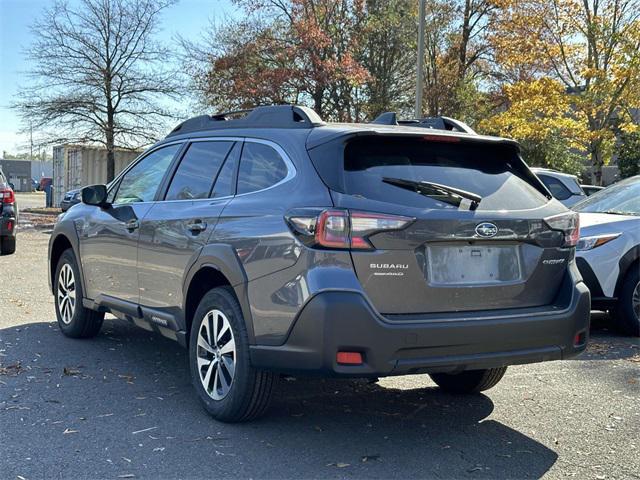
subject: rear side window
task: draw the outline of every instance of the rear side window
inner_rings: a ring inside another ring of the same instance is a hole
[[[566,186],[560,181],[556,178],[541,174],[537,175],[545,185],[556,199],[561,200],[565,200],[569,198],[572,194]]]
[[[248,142],[244,146],[242,153],[238,175],[237,190],[237,194],[249,193],[255,191],[266,189],[278,183],[286,178],[288,171],[286,163],[275,149],[265,144]]]
[[[214,181],[226,158],[234,142],[212,141],[210,142],[195,142],[190,145],[175,173],[168,190],[165,200],[185,200],[209,198]]]
[[[362,136],[349,140],[344,147],[342,165],[331,166],[323,163],[337,156],[334,148],[323,152],[310,151],[314,165],[330,188],[347,194],[419,208],[454,209],[459,208],[434,196],[423,195],[385,182],[385,178],[399,179],[414,182],[431,182],[473,193],[482,197],[477,210],[525,209],[535,208],[547,203],[548,199],[527,177],[530,173],[522,163],[514,147],[489,143],[453,142],[437,142],[419,137]]]

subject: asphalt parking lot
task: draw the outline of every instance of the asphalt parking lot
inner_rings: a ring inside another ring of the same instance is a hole
[[[484,395],[459,397],[441,393],[426,375],[383,379],[377,383],[299,379],[283,381],[268,417],[250,424],[226,425],[211,420],[200,407],[190,387],[185,351],[173,342],[115,320],[107,321],[97,339],[79,341],[63,337],[58,330],[46,276],[48,231],[31,229],[19,233],[17,254],[0,258],[0,477],[9,479],[64,478],[569,478],[617,479],[640,478],[640,343],[635,339],[618,336],[607,329],[607,316],[597,313],[589,351],[576,360],[512,367],[502,382]]]

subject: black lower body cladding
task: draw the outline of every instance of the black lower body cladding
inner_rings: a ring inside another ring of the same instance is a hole
[[[564,305],[553,305],[545,308],[517,309],[506,311],[465,312],[459,316],[446,316],[405,319],[391,321],[376,312],[361,293],[333,291],[320,293],[308,302],[298,317],[285,343],[280,346],[251,346],[251,360],[254,367],[293,373],[301,373],[351,377],[384,376],[417,373],[450,372],[495,368],[510,365],[565,359],[576,356],[586,348],[590,318],[590,292],[583,282],[569,278],[571,291]],[[363,363],[356,365],[345,365],[337,362],[337,352],[359,352]]]

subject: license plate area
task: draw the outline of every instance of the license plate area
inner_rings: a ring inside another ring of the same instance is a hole
[[[522,281],[522,271],[520,249],[517,245],[443,245],[433,244],[426,247],[427,259],[427,280],[430,285],[439,286],[462,285],[494,285],[516,283]]]

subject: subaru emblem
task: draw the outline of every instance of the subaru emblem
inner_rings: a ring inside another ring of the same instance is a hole
[[[477,225],[475,229],[477,236],[485,238],[490,238],[496,236],[498,232],[498,228],[495,224],[488,222],[484,222]]]

